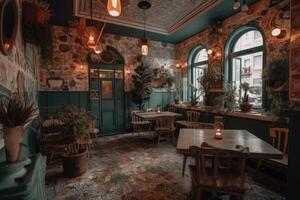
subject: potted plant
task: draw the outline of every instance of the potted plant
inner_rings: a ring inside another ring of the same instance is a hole
[[[139,109],[139,110],[143,110],[144,108],[145,103],[150,100],[151,95],[152,91],[152,85],[151,87],[152,79],[152,72],[148,66],[142,62],[142,63],[135,68],[135,72],[132,76],[132,80],[134,87],[131,92],[131,95],[133,103],[137,105]]]
[[[200,97],[200,95],[198,95],[198,89],[192,85],[190,85],[191,91],[191,98],[190,96],[191,100],[191,106],[196,106],[198,104],[198,100]]]
[[[23,18],[26,23],[34,24],[35,23],[41,25],[45,25],[49,20],[51,15],[50,8],[49,4],[45,1],[41,0],[24,0],[22,4],[22,6]]]
[[[76,177],[81,175],[86,172],[87,166],[87,158],[88,154],[86,149],[82,149],[78,144],[82,144],[80,140],[90,139],[88,131],[87,132],[89,123],[88,121],[89,117],[87,112],[72,107],[68,107],[63,110],[63,112],[59,113],[58,117],[63,122],[62,128],[62,132],[64,136],[66,141],[70,142],[70,146],[67,150],[62,157],[63,161],[63,172],[65,177],[70,178]]]
[[[179,76],[174,79],[175,87],[175,104],[179,104],[181,99],[182,91],[182,84],[183,86],[182,78],[183,77]]]
[[[24,127],[32,121],[37,115],[37,107],[34,102],[30,101],[26,96],[27,95],[23,95],[16,93],[6,97],[2,97],[0,101],[0,122],[3,126],[4,140],[5,147],[6,157],[7,162],[12,163],[18,161],[20,158],[21,143],[23,141]]]
[[[234,111],[236,103],[236,87],[231,84],[226,84],[224,88],[225,91],[224,98],[227,110],[227,111],[232,112],[230,111]]]
[[[252,104],[249,103],[249,97],[248,93],[249,89],[249,83],[245,82],[240,85],[240,89],[244,91],[243,97],[242,98],[242,102],[240,104],[240,108],[242,112],[250,112],[252,108]]]

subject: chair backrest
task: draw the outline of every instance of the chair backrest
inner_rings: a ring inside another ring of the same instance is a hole
[[[210,123],[204,123],[198,122],[200,123],[192,123],[187,125],[187,128],[198,129],[214,129],[214,124]]]
[[[131,111],[131,122],[137,122],[142,121],[144,120],[135,113],[143,112],[141,111]]]
[[[233,187],[238,187],[243,188],[245,180],[245,164],[247,155],[248,154],[240,151],[233,151],[221,149],[217,149],[203,144],[201,147],[192,146],[189,148],[191,155],[195,157],[196,164],[195,179],[197,184],[213,186],[214,187],[218,187],[220,179],[223,177],[229,177],[234,178],[235,182],[233,183],[228,182],[227,185],[232,184]]]
[[[173,106],[169,106],[168,109],[169,112],[174,112],[175,113],[176,112],[176,108]]]
[[[148,108],[147,107],[146,112],[154,112],[154,109],[152,108]]]
[[[287,128],[270,128],[270,136],[272,139],[272,145],[276,148],[281,151],[285,154],[288,154],[288,137],[289,129]]]
[[[192,111],[187,111],[187,117],[188,121],[193,121],[198,122],[200,118],[200,112]]]
[[[175,128],[174,127],[174,125],[175,117],[171,116],[162,116],[157,118],[156,119],[156,128],[169,129]]]

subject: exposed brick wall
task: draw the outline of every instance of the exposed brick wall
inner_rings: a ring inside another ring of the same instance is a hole
[[[289,0],[284,0],[280,3],[269,8],[269,0],[261,0],[251,6],[248,12],[240,12],[228,18],[222,22],[222,33],[218,33],[214,32],[212,26],[190,38],[176,45],[176,55],[177,61],[183,65],[187,62],[190,50],[194,47],[200,44],[204,45],[207,49],[211,49],[215,51],[217,55],[209,57],[209,65],[212,66],[224,67],[224,47],[232,32],[237,29],[237,28],[252,22],[256,23],[264,32],[266,45],[267,65],[273,60],[279,57],[284,57],[288,59],[289,51],[290,23]],[[272,28],[271,25],[271,21],[275,22],[280,28],[286,31],[286,36],[280,39],[272,36],[271,33]],[[187,73],[187,68],[184,68],[184,72]]]
[[[88,91],[88,70],[86,58],[89,52],[85,47],[85,42],[80,39],[76,30],[73,28],[54,26],[52,31],[53,39],[53,60],[53,66],[41,66],[40,73],[40,90],[51,90],[47,85],[47,77],[58,77],[62,78],[68,83],[72,82],[71,86],[69,83],[69,91]],[[127,37],[109,34],[104,34],[101,38],[101,42],[104,46],[109,45],[113,47],[123,55],[125,62],[125,90],[128,91],[132,88],[130,78],[132,73],[137,64],[137,56],[140,55],[140,40],[137,38]],[[170,67],[174,67],[175,63],[175,45],[152,41],[150,41],[149,55],[146,57],[146,61],[150,64],[150,67],[159,67],[164,66],[168,68]],[[84,64],[84,69],[80,70],[80,63]]]

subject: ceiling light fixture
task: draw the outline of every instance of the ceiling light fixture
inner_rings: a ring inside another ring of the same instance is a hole
[[[93,49],[96,47],[95,37],[94,33],[95,34],[92,30],[89,34],[87,45],[88,48]],[[92,21],[92,0],[90,0],[90,9],[91,23]]]
[[[104,23],[97,39],[96,45],[94,51],[97,55],[98,54],[102,53],[103,49],[103,47],[100,41],[100,39],[103,33],[104,29],[106,25],[106,23]]]
[[[141,1],[138,3],[138,7],[143,10],[144,14],[144,31],[143,38],[141,40],[142,45],[141,46],[141,53],[143,56],[147,56],[149,51],[148,40],[146,37],[146,10],[147,10],[151,7],[151,3],[147,1]]]
[[[246,0],[243,0],[243,4],[241,8],[241,9],[243,12],[247,12],[249,9],[249,8],[247,4]]]
[[[118,17],[121,13],[121,1],[119,0],[108,0],[107,5],[107,9],[109,14],[114,17]]]
[[[235,1],[233,5],[233,9],[235,10],[239,9],[241,5],[239,1],[237,0],[235,0]]]

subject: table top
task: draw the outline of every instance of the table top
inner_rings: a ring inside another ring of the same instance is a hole
[[[200,147],[203,142],[205,142],[208,144],[217,148],[229,150],[238,150],[237,145],[241,145],[241,146],[249,148],[249,157],[253,158],[270,159],[281,159],[284,154],[269,144],[245,130],[222,130],[222,139],[215,139],[215,129],[180,129],[179,137],[177,144],[177,152],[184,154],[189,154],[189,146],[196,146]]]
[[[214,124],[212,123],[197,122],[184,120],[178,120],[180,121],[175,121],[175,123],[185,127],[194,126],[192,125],[197,125],[202,126],[200,125],[205,126],[212,126],[213,128]]]
[[[167,111],[164,111],[159,113],[157,112],[137,112],[136,115],[142,118],[147,120],[151,120],[159,117],[174,117],[181,116],[181,114]]]

